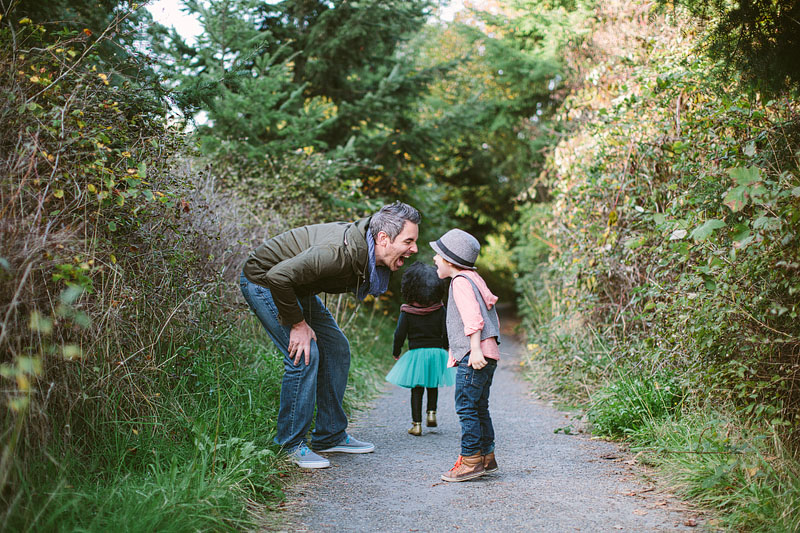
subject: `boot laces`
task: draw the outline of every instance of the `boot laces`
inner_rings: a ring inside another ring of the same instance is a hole
[[[462,459],[463,459],[461,455],[460,454],[453,468],[451,468],[451,471],[457,470],[462,464]]]

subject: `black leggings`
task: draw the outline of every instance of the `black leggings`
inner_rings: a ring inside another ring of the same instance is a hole
[[[412,422],[422,422],[422,399],[425,388],[421,387],[411,388],[411,400]],[[427,411],[434,411],[437,409],[438,393],[438,388],[427,388]]]

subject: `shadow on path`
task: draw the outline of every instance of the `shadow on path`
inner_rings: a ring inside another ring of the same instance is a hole
[[[642,483],[633,462],[614,444],[579,435],[556,434],[553,430],[570,424],[567,415],[529,396],[529,386],[516,375],[523,347],[510,331],[511,320],[500,316],[504,327],[500,361],[491,392],[490,407],[496,433],[496,454],[500,471],[468,482],[444,483],[439,476],[452,466],[459,452],[460,428],[454,410],[453,387],[439,390],[438,428],[425,428],[421,438],[406,434],[410,424],[409,390],[387,384],[387,389],[370,410],[359,414],[347,430],[356,437],[376,444],[376,452],[362,455],[331,454],[332,468],[304,473],[298,483],[287,491],[285,529],[293,531],[546,531],[676,531],[697,529],[684,525],[691,515],[679,501]]]

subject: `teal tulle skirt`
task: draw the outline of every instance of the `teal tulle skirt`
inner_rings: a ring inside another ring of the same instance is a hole
[[[447,368],[448,355],[446,350],[439,348],[420,348],[407,351],[395,364],[385,378],[389,382],[402,387],[411,388],[419,386],[430,388],[454,385],[456,368]]]

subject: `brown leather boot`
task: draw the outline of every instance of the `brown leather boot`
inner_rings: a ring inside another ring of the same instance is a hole
[[[480,453],[470,456],[459,456],[453,468],[441,476],[442,480],[450,482],[459,482],[464,481],[482,476],[485,472],[482,457]]]
[[[498,470],[498,466],[496,461],[494,452],[490,452],[490,453],[483,456],[483,463],[484,469],[486,473],[490,473],[494,472]]]

